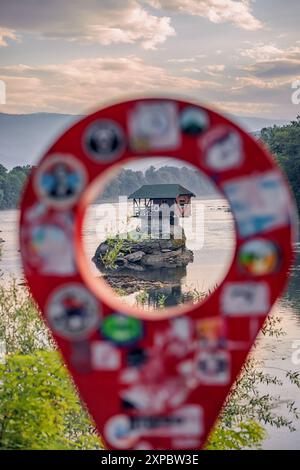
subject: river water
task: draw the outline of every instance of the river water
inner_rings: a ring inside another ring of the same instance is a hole
[[[185,232],[187,236],[187,247],[194,251],[194,262],[188,265],[186,272],[181,280],[183,288],[195,289],[208,291],[221,281],[230,263],[234,247],[234,231],[232,217],[224,201],[219,199],[209,200],[193,201],[193,209],[198,217],[185,220]],[[285,379],[285,370],[291,370],[300,372],[300,364],[296,364],[293,360],[293,353],[300,349],[300,243],[296,245],[297,258],[286,293],[273,309],[273,313],[282,319],[282,327],[285,332],[285,336],[278,338],[261,337],[253,354],[264,363],[263,370],[283,379],[284,386],[268,386],[264,391],[276,395],[281,395],[276,408],[284,415],[286,400],[292,399],[300,411],[300,391]],[[129,224],[131,230],[138,222],[132,219],[128,222],[125,209],[119,205],[115,214],[111,204],[91,205],[86,217],[84,231],[84,243],[88,259],[92,257],[100,241],[104,240],[108,233],[112,233],[115,229],[112,217],[113,212],[118,225],[119,232],[126,223],[126,230]],[[10,275],[22,279],[22,274],[18,244],[18,211],[14,210],[0,211],[0,238],[6,240],[2,244],[2,256],[0,262],[0,271],[4,272],[3,283]],[[268,428],[268,437],[263,444],[264,449],[300,449],[300,421],[293,423],[297,430],[292,433],[285,429]],[[91,271],[96,274],[95,269],[91,262]],[[125,218],[121,220],[124,214]]]

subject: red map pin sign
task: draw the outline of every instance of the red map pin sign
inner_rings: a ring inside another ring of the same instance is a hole
[[[292,248],[296,216],[292,197],[284,177],[272,158],[255,140],[226,118],[202,106],[178,100],[157,98],[128,101],[102,109],[77,122],[52,145],[31,175],[22,201],[21,214],[21,252],[26,279],[69,369],[108,449],[199,449],[203,447],[232,385],[245,361],[250,349],[272,306],[284,289],[293,257]],[[84,216],[99,184],[104,185],[109,171],[127,162],[161,155],[182,160],[195,166],[210,178],[230,204],[235,221],[236,245],[232,263],[223,281],[214,292],[198,305],[187,305],[181,310],[153,312],[130,307],[118,300],[109,286],[92,276],[82,243],[82,229]]]

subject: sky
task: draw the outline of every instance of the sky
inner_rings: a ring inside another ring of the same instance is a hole
[[[0,78],[6,87],[6,104],[0,104],[0,112],[9,113],[53,112],[57,113],[85,114],[96,106],[130,97],[135,94],[144,95],[170,94],[195,99],[199,102],[236,115],[283,119],[294,119],[300,112],[300,106],[292,103],[292,83],[300,78],[300,38],[299,34],[300,0],[150,0],[0,0]]]

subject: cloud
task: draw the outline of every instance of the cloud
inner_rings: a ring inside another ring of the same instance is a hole
[[[196,60],[196,58],[194,57],[190,58],[184,58],[174,59],[170,59],[166,62],[178,64],[190,63],[194,63]]]
[[[282,54],[282,50],[273,44],[269,44],[259,43],[256,45],[246,49],[242,49],[240,50],[240,54],[242,57],[246,57],[257,61],[262,60],[268,60],[278,56]]]
[[[272,61],[260,61],[244,69],[249,72],[256,77],[264,79],[271,79],[279,77],[294,78],[298,78],[300,74],[300,60],[290,60],[279,59]]]
[[[231,89],[233,91],[244,89],[246,87],[253,87],[261,89],[272,89],[276,87],[278,85],[277,82],[265,81],[260,79],[256,77],[246,76],[248,77],[236,77],[235,82],[236,80],[236,84],[233,85]]]
[[[212,81],[207,81],[184,76],[178,76],[171,73],[164,68],[147,64],[141,59],[135,56],[115,58],[79,59],[70,61],[63,64],[52,64],[35,66],[21,65],[0,67],[0,78],[7,83],[7,97],[6,112],[33,112],[38,111],[72,113],[82,113],[88,108],[109,99],[124,98],[124,94],[144,93],[142,94],[171,92],[196,94],[201,92],[205,94],[207,90],[214,90],[219,84]]]
[[[289,82],[294,78],[298,78],[300,74],[300,46],[294,46],[285,48],[280,48],[274,44],[257,43],[250,48],[240,50],[240,56],[256,61],[240,69],[247,74],[247,77],[240,77],[239,80],[245,84],[249,83],[252,85],[254,84],[260,88],[264,88],[277,87]]]
[[[300,60],[300,47],[296,46],[289,47],[285,49],[280,48],[273,43],[267,44],[260,42],[249,48],[244,49],[240,49],[240,55],[243,57],[249,58],[259,62],[275,60],[275,59]]]
[[[43,38],[60,39],[86,44],[97,43],[104,45],[109,45],[115,43],[140,43],[144,49],[154,49],[160,44],[164,43],[168,37],[175,35],[175,31],[171,24],[171,18],[164,16],[156,16],[150,13],[136,0],[103,0],[99,1],[95,0],[72,0],[53,0],[49,2],[41,2],[37,0],[11,0],[1,5],[1,13],[0,24],[7,28],[13,28],[18,31],[33,33]]]
[[[242,0],[238,1],[234,0],[145,0],[148,4],[155,8],[163,8],[172,12],[188,14],[206,18],[214,23],[223,23],[228,22],[246,30],[258,30],[264,25],[252,13],[250,0]]]
[[[0,27],[0,47],[7,47],[8,45],[7,40],[9,39],[15,41],[19,41],[19,39],[17,35],[15,30],[11,29],[5,28]]]
[[[186,67],[181,71],[185,72],[190,73],[201,73],[201,69],[194,67]]]
[[[265,101],[255,102],[250,99],[247,101],[243,101],[242,103],[239,101],[222,101],[224,100],[217,101],[216,100],[214,104],[217,110],[237,115],[250,116],[268,116],[266,115],[272,116],[273,111],[278,109],[278,103],[266,103]]]
[[[217,76],[223,73],[225,69],[226,68],[224,64],[215,64],[213,65],[209,65],[205,67],[205,72],[210,75],[213,76]]]
[[[206,65],[202,66],[200,63],[199,66],[194,66],[186,67],[182,69],[183,72],[203,74],[209,75],[215,77],[220,77],[220,75],[224,72],[225,68],[226,68],[224,64],[220,64]],[[188,60],[184,61],[184,59],[177,63],[182,63],[189,62]]]

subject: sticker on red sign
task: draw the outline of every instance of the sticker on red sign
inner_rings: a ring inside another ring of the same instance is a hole
[[[123,102],[99,110],[76,123],[51,146],[30,176],[21,205],[20,240],[24,271],[29,287],[58,345],[70,372],[105,444],[108,449],[203,449],[233,383],[240,371],[255,339],[274,303],[283,292],[292,262],[296,219],[293,199],[285,179],[272,157],[256,140],[226,118],[202,106],[179,100],[147,98]],[[223,280],[213,292],[197,305],[187,304],[184,309],[171,317],[165,308],[154,312],[130,308],[116,299],[111,288],[95,281],[89,268],[82,241],[83,222],[96,182],[105,181],[109,168],[160,155],[181,160],[183,164],[192,164],[209,178],[228,200],[235,220],[236,245],[232,263]]]

